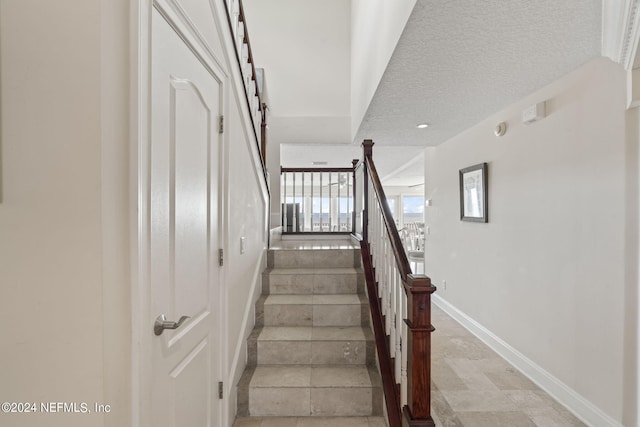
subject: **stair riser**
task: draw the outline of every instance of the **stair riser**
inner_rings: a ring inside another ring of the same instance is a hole
[[[265,274],[263,281],[263,292],[266,294],[295,294],[353,294],[357,293],[363,281],[361,277],[356,273],[350,274],[328,274]]]
[[[360,252],[355,250],[339,249],[334,250],[306,250],[302,251],[286,250],[273,250],[268,252],[268,266],[272,268],[335,268],[360,267]]]
[[[258,342],[257,347],[257,363],[267,365],[307,364],[320,365],[347,365],[366,364],[368,359],[367,346],[367,341],[350,341],[346,342],[334,341],[303,341],[297,342],[293,341],[269,341],[265,342]]]
[[[321,305],[299,304],[265,304],[264,309],[264,326],[357,326],[361,325],[361,313],[362,309],[360,305],[339,305],[325,304]]]
[[[263,388],[249,388],[249,411],[251,416],[369,416],[373,414],[372,403],[374,393],[371,387],[315,388],[267,387]]]

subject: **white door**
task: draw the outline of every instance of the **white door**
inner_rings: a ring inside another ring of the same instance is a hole
[[[151,427],[199,427],[220,425],[220,404],[217,391],[221,373],[220,364],[219,269],[217,265],[218,239],[219,152],[220,140],[216,125],[220,117],[221,84],[155,8],[152,15],[151,99],[151,135],[149,165],[150,198],[148,235],[150,299],[149,334],[153,334],[150,365],[151,391]],[[159,315],[165,315],[167,320],[177,322],[182,315],[190,317],[176,329],[166,329],[158,336],[151,326]]]

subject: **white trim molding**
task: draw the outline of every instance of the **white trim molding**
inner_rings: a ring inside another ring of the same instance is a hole
[[[619,63],[629,70],[633,68],[640,37],[640,0],[603,0],[602,19],[602,55],[611,59],[615,62]]]
[[[432,302],[468,330],[503,358],[526,376],[589,426],[608,427],[624,427],[619,422],[612,418],[578,393],[521,353],[470,317],[439,296],[433,295]]]

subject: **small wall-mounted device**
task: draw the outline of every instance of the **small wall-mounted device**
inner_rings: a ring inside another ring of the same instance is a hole
[[[542,101],[531,106],[522,111],[522,119],[523,123],[528,124],[532,123],[541,119],[545,117],[545,101]]]
[[[494,134],[498,137],[499,137],[503,136],[506,132],[507,128],[507,126],[505,122],[501,122],[497,124],[494,130]]]

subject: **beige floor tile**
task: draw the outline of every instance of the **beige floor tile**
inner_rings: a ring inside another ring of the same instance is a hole
[[[313,341],[311,344],[311,354],[310,358],[312,364],[342,365],[345,364],[365,364],[366,360],[366,343],[363,341]]]
[[[299,388],[285,387],[283,388],[255,388],[249,390],[249,413],[256,416],[281,416],[285,415],[292,416],[307,416],[311,414],[310,399],[310,388]]]
[[[524,413],[517,411],[512,412],[472,412],[460,413],[458,416],[465,427],[536,427],[536,424],[528,417]]]
[[[514,411],[519,409],[513,401],[502,391],[474,390],[452,391],[442,390],[441,392],[455,413],[464,412],[473,412],[478,411],[487,412],[510,411]]]
[[[293,341],[310,340],[312,335],[312,327],[290,327],[284,326],[280,327],[264,326],[258,338],[259,341]]]
[[[528,390],[508,390],[504,392],[521,410],[528,409],[532,410],[537,409],[551,408],[554,402],[552,398],[542,391]]]
[[[339,294],[335,295],[313,295],[313,303],[316,304],[346,305],[355,304],[360,304],[360,301],[357,295],[353,294]]]
[[[558,409],[551,407],[544,407],[540,408],[526,408],[522,411],[531,418],[538,427],[583,427],[585,424],[578,419],[574,415],[563,409]]]
[[[237,418],[234,423],[232,427],[261,427],[262,418],[256,417],[243,417],[241,418]]]
[[[264,417],[262,423],[260,427],[297,427],[298,423],[298,417]]]
[[[258,366],[255,370],[250,386],[251,388],[268,387],[309,387],[311,383],[311,368],[306,366],[298,367],[286,366],[288,367],[270,366]]]
[[[314,387],[367,387],[371,386],[371,382],[368,371],[366,366],[346,366],[342,367],[314,367],[311,371],[311,385]]]
[[[359,304],[339,305],[325,304],[313,305],[313,326],[357,326],[361,324],[361,313],[362,309]]]
[[[432,359],[432,380],[440,390],[465,390],[469,388],[460,377],[450,366],[445,359]]]
[[[455,359],[445,358],[446,364],[450,366],[453,372],[456,374],[469,390],[498,391],[499,389],[485,374],[482,369],[482,365],[487,364],[486,360],[482,359],[482,363],[477,363],[479,360],[472,360],[456,358]]]
[[[448,337],[436,334],[432,335],[432,351],[437,357],[454,358],[461,358],[473,360],[489,358],[495,358],[496,354],[479,340],[474,337],[468,336],[464,336]]]
[[[538,387],[534,383],[519,372],[512,368],[511,368],[506,371],[498,373],[492,372],[486,372],[485,376],[501,390],[538,390]]]
[[[353,327],[314,327],[311,335],[313,340],[321,341],[344,340],[352,341],[365,339],[363,329],[359,326]]]
[[[311,414],[315,416],[367,416],[372,414],[372,388],[341,388],[329,387],[325,388],[317,387],[311,388]]]
[[[298,364],[307,364],[311,363],[312,348],[310,341],[259,341],[257,344],[258,353],[257,358],[259,364],[289,365]]]
[[[369,417],[368,419],[369,423],[369,427],[387,427],[387,425],[384,418],[382,417]]]
[[[296,304],[303,304],[307,305],[313,303],[313,295],[269,295],[265,301],[265,306],[268,305]]]
[[[300,417],[298,421],[297,427],[371,427],[367,417],[312,417],[304,418]]]

